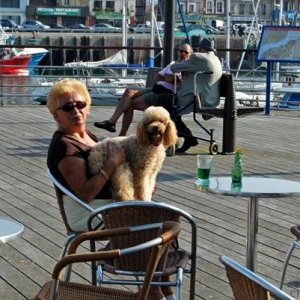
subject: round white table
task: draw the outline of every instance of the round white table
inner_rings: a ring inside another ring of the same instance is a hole
[[[248,177],[244,176],[242,182],[241,186],[236,185],[232,187],[232,182],[231,177],[211,177],[207,186],[202,186],[196,180],[195,184],[197,189],[203,192],[209,192],[215,194],[225,195],[239,197],[249,197],[248,207],[246,251],[246,267],[255,272],[256,266],[257,239],[258,221],[258,212],[259,198],[268,198],[287,197],[300,196],[300,182],[275,178],[257,177]]]
[[[16,221],[14,220],[2,217],[0,217],[0,242],[5,243],[12,240],[17,238],[17,237],[21,236],[24,230],[24,226]]]

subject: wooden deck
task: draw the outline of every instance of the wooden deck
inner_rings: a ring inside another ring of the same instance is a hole
[[[0,144],[0,215],[13,218],[26,225],[23,237],[6,244],[0,244],[0,299],[12,300],[33,298],[43,283],[49,280],[52,269],[59,255],[64,238],[64,228],[57,205],[53,187],[46,174],[46,159],[48,145],[56,124],[44,106],[0,106],[0,123],[1,127]],[[158,179],[158,189],[154,199],[171,204],[186,210],[195,217],[198,227],[198,246],[196,299],[232,299],[231,290],[227,282],[224,270],[218,259],[220,255],[226,255],[235,259],[241,263],[245,264],[245,244],[247,199],[205,194],[195,190],[194,185],[196,170],[195,153],[208,152],[208,144],[203,142],[187,154],[167,158]],[[274,111],[272,116],[266,116],[262,114],[239,118],[237,128],[237,144],[244,149],[244,169],[246,175],[256,175],[289,179],[300,182],[300,112],[292,112]],[[300,218],[299,198],[261,199],[259,207],[258,262],[258,273],[274,283],[278,284],[283,260],[291,237],[289,230],[290,226],[299,222]],[[112,114],[113,107],[93,107],[89,120],[90,128],[100,137],[112,135],[91,125],[94,121],[105,119]],[[216,155],[213,160],[212,175],[229,175],[233,158],[229,155]],[[299,279],[300,251],[295,250],[295,257],[291,262],[293,266],[288,268],[287,282]],[[216,139],[220,144],[222,133],[222,119],[213,119],[205,123],[215,129]],[[75,270],[77,279],[87,278],[88,266]],[[285,286],[285,290],[300,299],[300,292]],[[187,246],[189,234],[185,226],[182,235],[186,242],[182,246]],[[189,116],[184,118],[192,128],[196,128]],[[184,299],[188,299],[188,286],[185,280],[185,295]],[[139,119],[141,113],[136,113],[135,121]]]

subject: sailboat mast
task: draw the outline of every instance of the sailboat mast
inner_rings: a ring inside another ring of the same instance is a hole
[[[154,9],[154,0],[150,0],[151,4],[151,26],[150,43],[150,47],[154,47],[154,36],[155,32],[154,25],[155,18]],[[154,67],[154,49],[150,49],[148,64],[149,67]]]
[[[226,3],[226,48],[229,49],[230,49],[230,28],[231,23],[230,16],[230,9],[231,3],[230,5],[230,0],[227,0]],[[230,70],[230,51],[228,50],[227,49],[226,54],[225,63],[226,61],[225,69],[226,71]]]
[[[250,38],[252,31],[255,19],[256,20],[258,8],[260,3],[260,0],[257,0],[256,6],[255,4],[255,0],[252,0],[252,4],[254,12],[254,15],[252,19],[250,27],[246,40],[244,47],[244,49],[247,49]],[[242,52],[241,58],[239,64],[236,75],[236,79],[238,77],[239,73],[240,70],[245,56],[245,52],[246,51]]]
[[[126,0],[122,0],[122,47],[126,47],[127,45],[127,29],[126,12]],[[126,60],[125,63],[127,63],[127,49],[123,48],[125,59]],[[127,71],[126,69],[122,69],[122,76],[125,77],[127,76]]]

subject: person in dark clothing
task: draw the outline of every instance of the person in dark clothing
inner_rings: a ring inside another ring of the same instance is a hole
[[[196,104],[197,108],[211,108],[219,105],[220,99],[220,81],[222,74],[222,66],[219,59],[215,54],[214,41],[204,37],[199,44],[199,51],[192,54],[188,60],[175,63],[171,65],[171,70],[175,73],[180,72],[182,75],[182,83],[180,84],[176,94],[177,98],[176,99],[178,106],[184,108],[181,112],[181,114],[186,114],[193,111],[193,105],[187,105],[194,102],[194,77],[197,72],[204,71],[211,72],[208,74],[200,74],[197,78],[197,89],[199,98]],[[179,136],[184,137],[184,142],[181,148],[177,149],[175,153],[184,153],[190,148],[197,145],[198,143],[197,139],[193,136],[190,130],[183,122],[180,115],[175,120],[175,122]],[[202,116],[204,120],[208,120],[211,116],[203,115]]]
[[[54,133],[48,151],[47,164],[49,169],[56,179],[68,189],[91,206],[95,208],[112,202],[112,197],[108,189],[107,183],[114,170],[125,161],[125,156],[124,149],[109,142],[107,149],[107,159],[103,167],[97,174],[93,175],[89,172],[88,163],[88,157],[90,149],[98,142],[96,136],[86,129],[86,121],[89,114],[91,102],[91,98],[86,86],[80,81],[72,79],[64,79],[55,84],[50,90],[47,101],[47,105],[50,112],[57,123],[58,127]],[[63,198],[67,218],[72,229],[80,231],[85,230],[87,226],[88,212],[84,212],[76,206],[72,205],[73,201]]]
[[[122,122],[122,127],[120,131],[119,136],[125,136],[133,119],[134,110],[144,110],[150,106],[160,106],[158,99],[159,95],[166,93],[167,94],[173,94],[174,90],[174,81],[175,77],[173,72],[169,70],[171,66],[174,62],[172,62],[164,68],[157,74],[154,86],[150,89],[136,89],[130,88],[125,90],[122,98],[118,104],[113,114],[110,119],[99,122],[95,122],[94,126],[104,129],[111,132],[116,132],[116,124],[119,118],[123,115]],[[188,44],[182,44],[179,50],[178,61],[187,60],[190,56],[192,52],[192,47]],[[181,75],[179,74],[177,75],[178,81],[181,79]]]

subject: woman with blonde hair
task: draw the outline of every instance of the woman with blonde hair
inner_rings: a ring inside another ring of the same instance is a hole
[[[125,161],[125,157],[124,150],[114,144],[109,143],[107,147],[107,159],[103,167],[97,174],[93,175],[89,172],[88,164],[87,160],[91,147],[95,145],[98,141],[97,137],[86,128],[86,121],[90,112],[91,98],[85,84],[75,79],[64,79],[55,84],[51,89],[48,95],[47,102],[47,106],[57,123],[58,127],[54,133],[49,148],[48,153],[47,164],[50,171],[58,181],[77,196],[85,201],[91,206],[95,208],[112,202],[111,195],[108,189],[107,183],[110,177],[116,168]],[[83,209],[77,204],[69,200],[65,195],[64,200],[64,204],[67,217],[72,229],[80,231],[86,229],[86,223],[88,216],[88,212]]]

